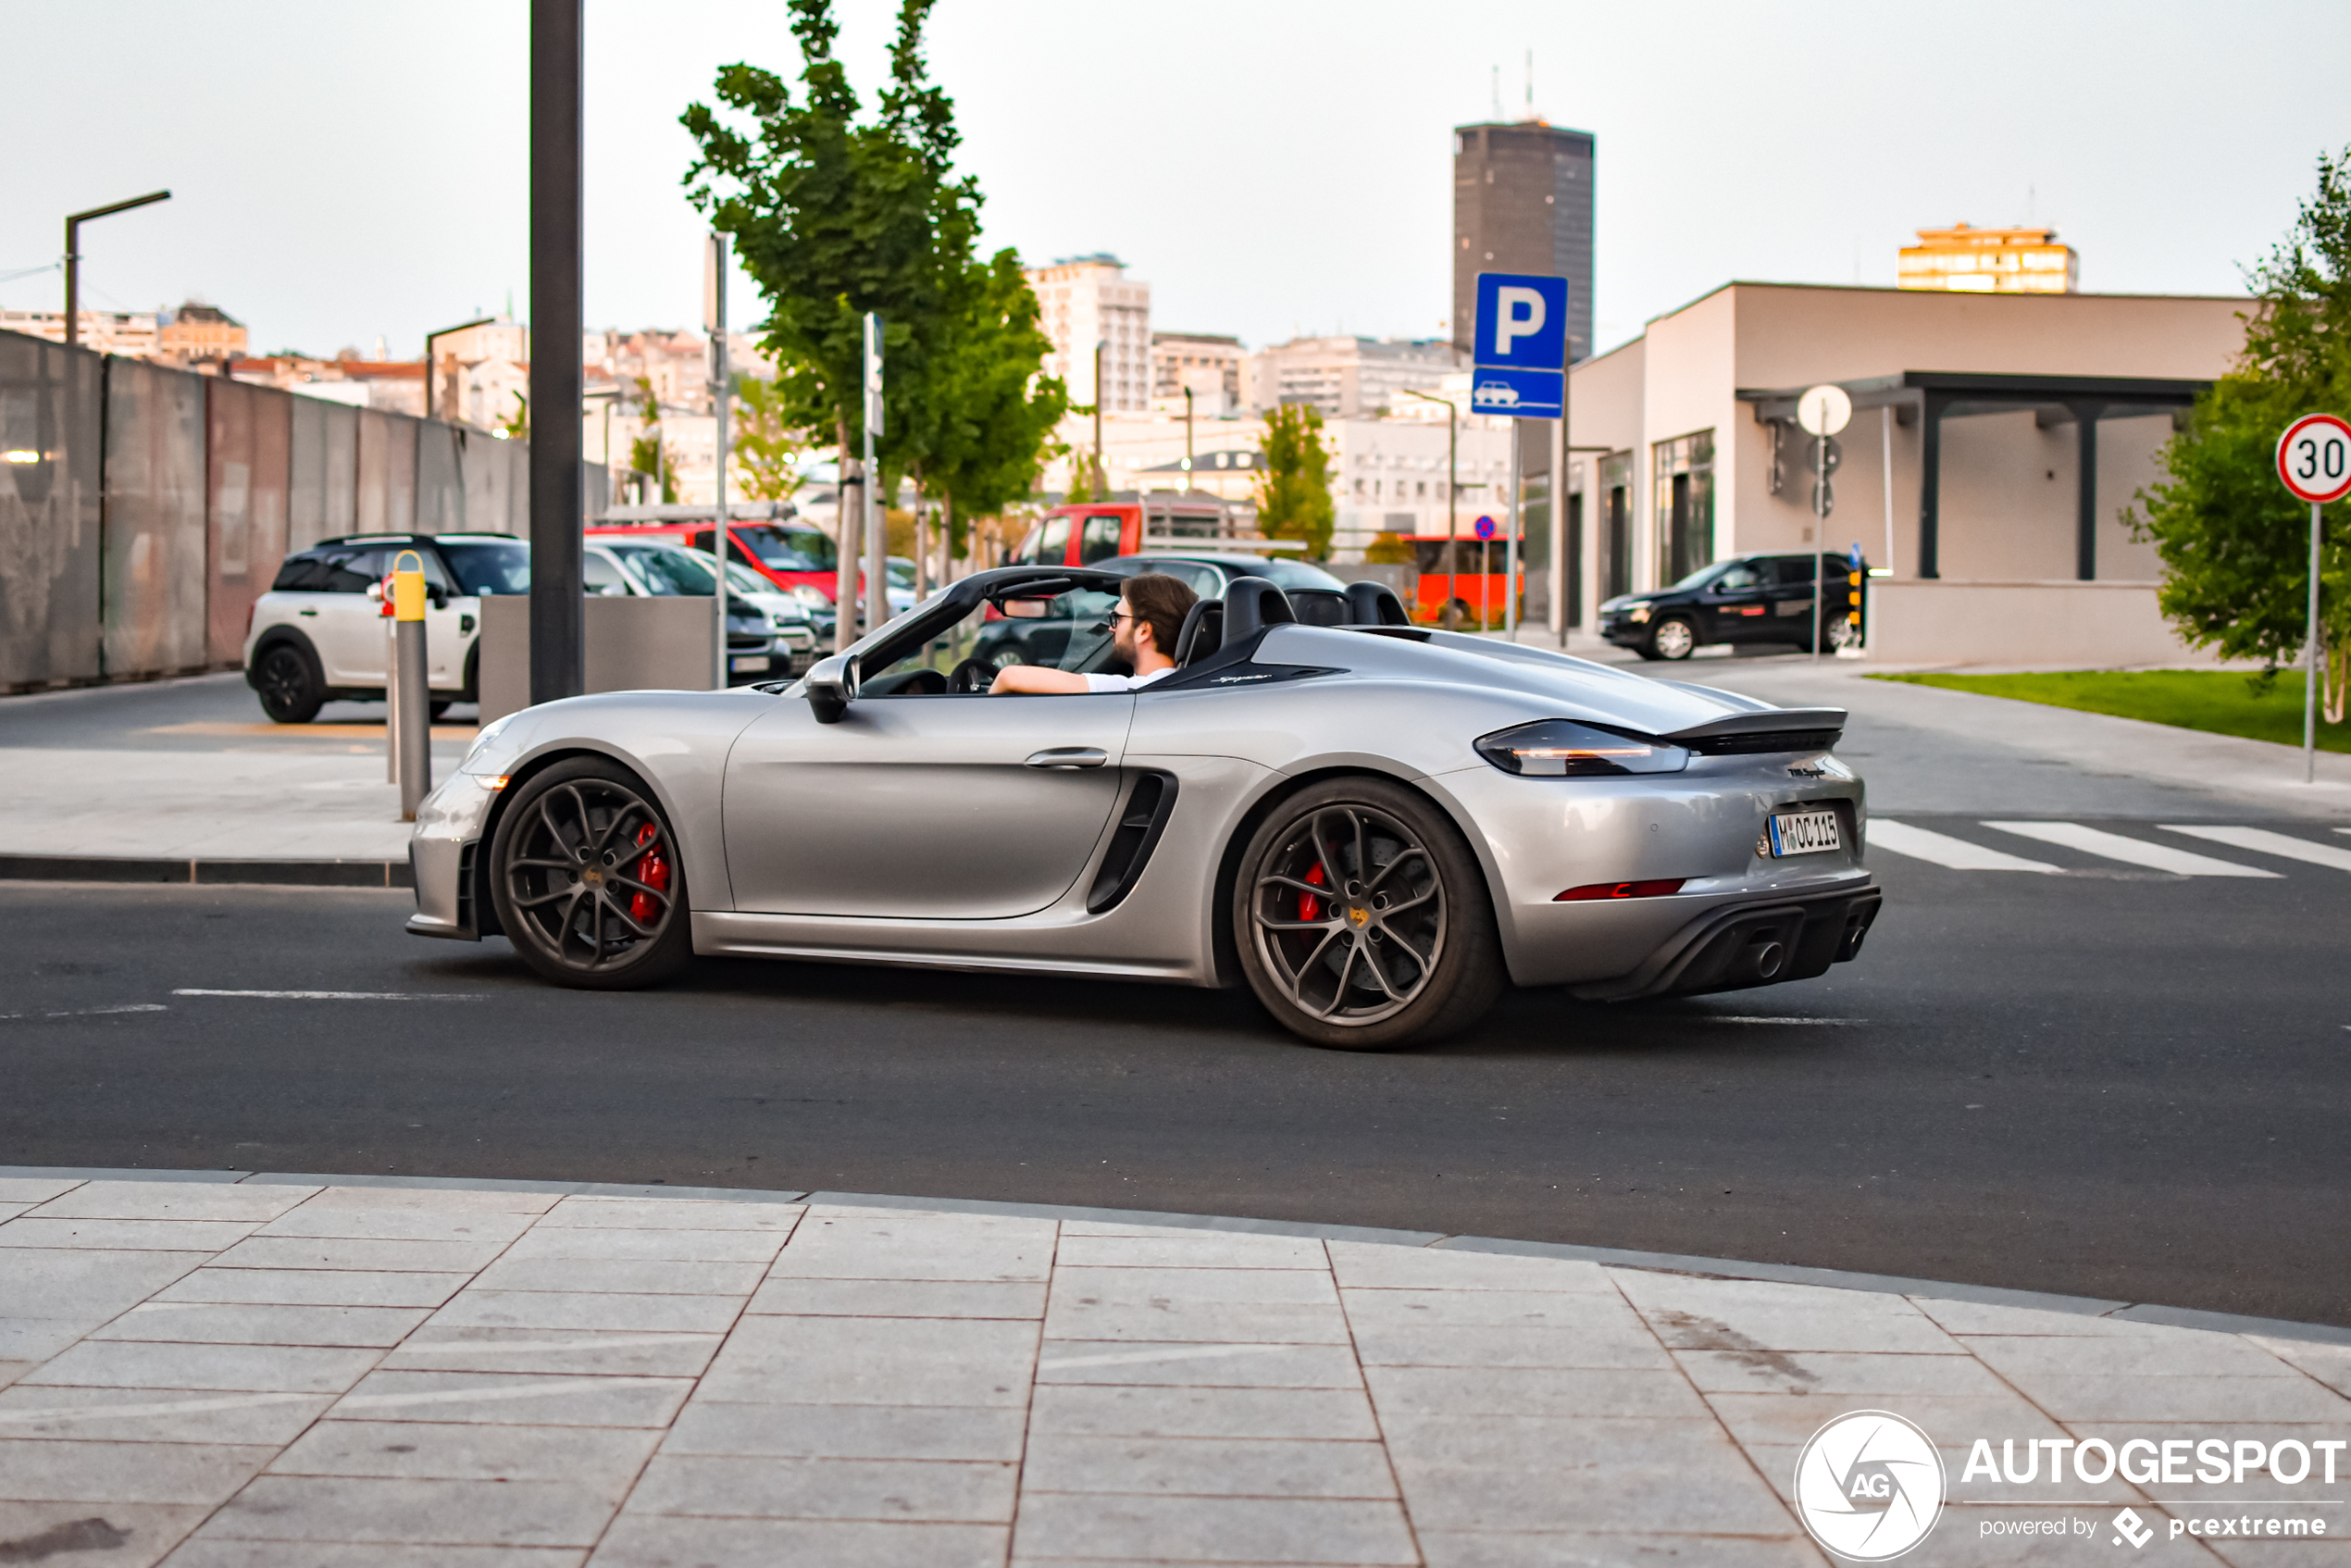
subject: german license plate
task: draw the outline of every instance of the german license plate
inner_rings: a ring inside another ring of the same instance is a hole
[[[1842,848],[1837,815],[1834,810],[1778,814],[1768,818],[1768,834],[1773,856],[1783,857],[1834,851]]]
[[[734,656],[730,661],[730,671],[737,673],[765,672],[770,668],[770,658],[765,655]]]

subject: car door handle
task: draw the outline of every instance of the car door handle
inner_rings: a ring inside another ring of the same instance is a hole
[[[1039,751],[1026,757],[1025,766],[1042,769],[1069,769],[1101,767],[1107,764],[1107,754],[1102,749],[1087,747],[1064,747]]]
[[[310,616],[315,617],[319,612],[314,607],[306,607],[299,610],[297,614],[303,616]]]

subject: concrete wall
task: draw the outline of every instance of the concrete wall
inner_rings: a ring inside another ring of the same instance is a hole
[[[713,600],[705,597],[591,597],[584,599],[585,686],[586,692],[641,690],[711,690],[714,661]],[[483,597],[479,666],[479,723],[485,723],[529,705],[529,646],[530,610],[528,595],[499,595]]]
[[[1896,665],[1990,665],[2054,667],[2108,667],[2214,664],[2211,656],[2191,650],[2177,638],[2158,613],[2155,582],[2064,581],[1973,582],[1877,579],[1872,586],[1871,662]]]

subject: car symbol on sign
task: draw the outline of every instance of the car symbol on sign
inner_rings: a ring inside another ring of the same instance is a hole
[[[1519,401],[1518,392],[1509,384],[1498,381],[1485,383],[1476,388],[1473,401],[1478,404],[1515,405]]]

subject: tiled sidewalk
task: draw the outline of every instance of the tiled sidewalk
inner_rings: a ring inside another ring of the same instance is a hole
[[[1596,1263],[1129,1223],[703,1198],[638,1198],[514,1189],[9,1178],[0,1195],[0,1561],[191,1568],[640,1568],[1158,1562],[1485,1565],[1822,1563],[1784,1500],[1799,1444],[1825,1420],[1857,1408],[1892,1408],[1938,1435],[2119,1437],[2156,1422],[2192,1435],[2351,1434],[2351,1348],[1939,1299],[1605,1267]],[[2060,1561],[2069,1543],[1981,1539],[1977,1518],[2016,1487],[1957,1487],[1964,1449],[1944,1453],[1957,1502],[1909,1562]],[[2351,1564],[2332,1540],[2167,1545],[2166,1561]],[[2092,1492],[2162,1524],[2164,1510],[2118,1480]]]

